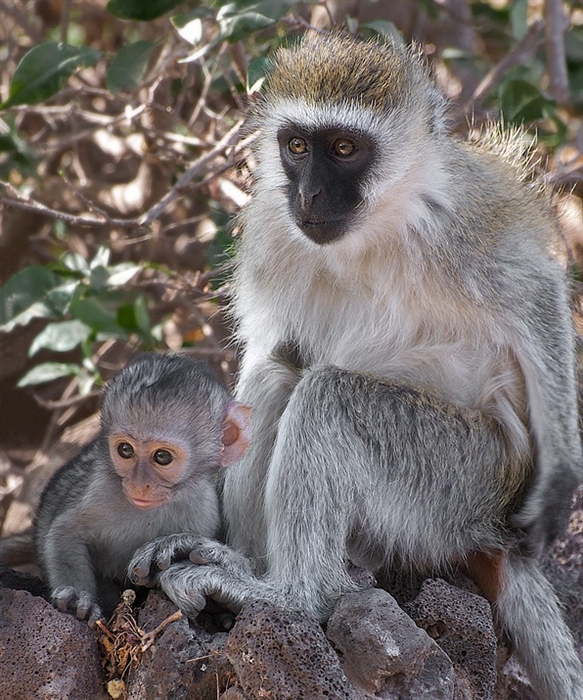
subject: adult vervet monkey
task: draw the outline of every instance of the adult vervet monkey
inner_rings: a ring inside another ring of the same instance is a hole
[[[582,700],[583,671],[554,593],[534,558],[565,528],[573,489],[581,477],[582,455],[577,423],[574,341],[563,269],[549,256],[557,229],[551,207],[519,158],[517,145],[493,132],[479,143],[462,143],[447,133],[445,101],[415,50],[333,34],[304,40],[297,48],[278,52],[256,118],[260,129],[254,197],[242,214],[243,235],[237,259],[234,311],[244,352],[237,394],[254,408],[254,440],[244,459],[225,474],[224,500],[231,546],[255,562],[255,579],[242,555],[210,541],[193,542],[192,561],[209,565],[176,564],[157,577],[165,591],[191,615],[199,608],[206,592],[234,606],[249,598],[260,597],[307,610],[324,621],[340,595],[355,588],[344,567],[347,558],[372,569],[399,564],[423,571],[465,561],[485,591],[543,699]],[[141,573],[167,552],[162,543],[138,554],[132,563]]]

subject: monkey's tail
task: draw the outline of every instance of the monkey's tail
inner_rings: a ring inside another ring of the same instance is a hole
[[[541,700],[583,700],[583,667],[577,655],[572,635],[564,620],[560,604],[552,587],[543,574],[536,560],[511,554],[507,557],[503,569],[502,589],[495,606],[497,616],[513,644],[519,659],[528,673],[534,688]]]

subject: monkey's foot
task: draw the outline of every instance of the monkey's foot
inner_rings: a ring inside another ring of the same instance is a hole
[[[198,540],[189,553],[189,560],[195,564],[202,565],[216,564],[226,571],[242,578],[253,577],[253,571],[250,561],[243,555],[228,546],[210,538],[198,538]]]
[[[135,553],[128,566],[128,577],[133,584],[144,586],[156,586],[158,573],[169,568],[171,564],[187,560],[191,551],[199,546],[201,541],[200,537],[191,533],[180,533],[161,537],[139,548]]]
[[[69,612],[73,614],[80,620],[87,620],[90,627],[95,627],[97,620],[103,618],[103,615],[100,607],[96,602],[92,594],[86,591],[80,591],[72,586],[63,586],[54,590],[52,594],[52,601],[54,606],[60,611],[65,613]]]
[[[189,563],[179,563],[160,573],[158,577],[158,582],[161,588],[176,605],[191,619],[195,619],[206,604],[206,598],[209,597],[237,614],[247,601],[271,597],[263,589],[263,584],[251,574],[242,578],[220,566],[212,564],[203,566],[196,565]]]

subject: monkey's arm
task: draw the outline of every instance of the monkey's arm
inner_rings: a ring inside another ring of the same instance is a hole
[[[564,529],[568,521],[573,491],[583,477],[583,460],[578,425],[577,393],[573,346],[575,341],[570,317],[566,311],[568,306],[563,287],[556,277],[539,273],[539,284],[524,317],[515,319],[514,331],[515,335],[514,350],[525,380],[531,434],[534,439],[536,468],[534,481],[520,509],[513,517],[513,522],[527,533],[526,547],[532,553],[537,553],[548,546]],[[508,305],[510,315],[517,306]]]
[[[63,611],[70,610],[80,619],[89,618],[91,625],[102,615],[96,601],[97,589],[87,545],[84,539],[79,507],[87,496],[87,488],[94,478],[94,468],[99,452],[96,440],[85,447],[80,454],[54,474],[43,493],[35,521],[35,541],[39,562],[43,570],[44,577],[50,588],[53,602],[57,608]]]
[[[62,612],[73,612],[78,619],[83,620],[87,619],[90,626],[94,625],[97,619],[103,617],[101,609],[97,601],[97,588],[86,543],[81,538],[74,535],[71,524],[65,519],[61,522],[54,525],[48,533],[45,552],[48,562],[46,566],[53,604]]]
[[[206,597],[210,597],[235,612],[239,612],[243,604],[252,600],[265,599],[289,608],[293,601],[287,600],[279,588],[271,585],[268,580],[255,578],[248,559],[225,545],[211,539],[185,535],[178,535],[174,537],[162,538],[139,549],[128,568],[130,578],[134,583],[160,586],[168,596],[190,619],[195,619],[206,603]],[[175,545],[180,549],[187,546],[191,549],[189,557],[190,561],[174,563],[166,567],[176,552]]]
[[[300,378],[300,372],[288,347],[283,344],[267,356],[257,353],[254,347],[248,347],[242,365],[237,391],[237,398],[252,406],[251,420],[253,435],[249,448],[241,460],[226,471],[223,491],[224,511],[227,522],[228,541],[236,550],[256,558],[265,556],[266,536],[264,518],[264,486],[270,459],[277,434],[278,423],[293,390]]]

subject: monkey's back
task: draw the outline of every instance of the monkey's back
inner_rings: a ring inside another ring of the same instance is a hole
[[[47,535],[56,517],[82,501],[84,496],[95,477],[97,463],[100,453],[99,437],[85,446],[77,456],[73,458],[55,472],[43,490],[34,521],[34,530],[35,544],[41,566],[46,570],[46,557],[45,550],[47,539]]]

